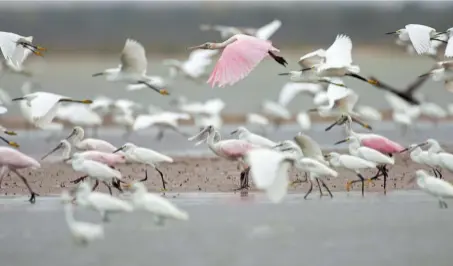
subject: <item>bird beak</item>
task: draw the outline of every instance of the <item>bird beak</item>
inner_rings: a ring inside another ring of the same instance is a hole
[[[65,139],[68,139],[75,135],[75,132],[77,131],[73,130],[72,133]]]
[[[352,116],[352,121],[358,124],[367,129],[372,130],[372,127],[369,125],[353,117]]]
[[[280,147],[284,145],[285,144],[281,143],[279,144],[278,144],[272,147],[272,149]]]
[[[41,160],[43,160],[51,154],[58,150],[60,147],[61,149],[62,144],[60,144],[52,150],[41,158]],[[65,161],[70,160],[68,159],[70,158],[63,160]]]
[[[199,46],[188,47],[187,50],[191,50],[202,49],[203,47],[203,45],[197,45]]]
[[[346,139],[339,141],[333,144],[336,145],[350,141],[348,140],[350,139]]]
[[[391,32],[384,33],[387,35],[397,34],[397,32],[395,31]]]
[[[10,101],[16,101],[25,100],[25,98],[23,97],[17,97],[19,98],[15,98]]]
[[[406,152],[407,151],[411,149],[412,148],[408,147],[404,149],[399,152],[400,153]]]
[[[101,72],[93,74],[92,73],[92,77],[102,76],[104,74]]]
[[[310,108],[312,109],[308,109],[307,112],[318,112],[318,109],[316,108]]]
[[[5,134],[14,136],[18,134],[17,133],[13,131],[9,131],[8,130],[4,131]]]
[[[72,159],[72,158],[70,155],[69,157],[63,160],[63,162],[66,162]]]
[[[18,143],[17,145],[17,143],[13,141],[9,141],[6,139],[0,136],[0,139],[9,145],[16,148],[20,147]]]
[[[306,68],[301,70],[302,72],[307,71],[313,69],[313,67],[308,67],[310,68]]]
[[[116,153],[124,149],[124,146],[123,146],[119,148],[112,152],[112,153]]]
[[[444,43],[448,43],[448,41],[442,40],[436,38],[432,38],[429,40],[434,40]]]
[[[323,156],[325,160],[329,160],[330,159],[330,155],[328,154],[327,154],[323,155]]]
[[[444,34],[447,34],[449,32],[445,31],[443,32],[438,32],[434,35],[437,36]]]
[[[231,132],[230,135],[233,135],[237,133],[238,131],[239,130],[235,130]]]
[[[286,76],[291,74],[288,72],[286,73],[279,73],[278,75],[282,76]]]
[[[368,83],[376,86],[379,85],[379,81],[375,80],[377,79],[369,78],[367,81]]]
[[[420,78],[431,75],[431,72],[429,72],[424,74],[423,74],[418,77]]]

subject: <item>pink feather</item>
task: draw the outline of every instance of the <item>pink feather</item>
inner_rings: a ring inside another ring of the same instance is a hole
[[[249,75],[252,70],[267,56],[269,51],[273,51],[278,52],[279,50],[272,46],[271,42],[259,39],[255,37],[243,35],[236,35],[236,41],[226,46],[221,55],[207,82],[213,87],[217,85],[220,87],[224,87],[226,85],[232,85]]]
[[[10,169],[33,168],[39,168],[40,166],[39,162],[38,162],[34,159],[14,149],[7,147],[0,147],[0,165],[2,166],[6,166]]]
[[[244,157],[246,153],[255,147],[254,145],[250,143],[243,140],[237,140],[233,139],[231,140],[226,140],[221,142],[219,146],[219,148],[220,152],[230,159],[236,159]]]
[[[371,137],[368,137],[362,140],[361,143],[362,145],[376,150],[382,153],[389,154],[400,152],[401,150],[405,150],[403,146],[384,137],[374,136]]]
[[[116,164],[122,164],[126,162],[126,160],[125,156],[120,154],[114,153],[108,153],[92,150],[93,151],[89,151],[83,152],[83,157],[87,159],[95,161],[106,164],[110,166],[114,166]]]

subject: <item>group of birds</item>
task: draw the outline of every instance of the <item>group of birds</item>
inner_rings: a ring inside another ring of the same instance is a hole
[[[119,148],[98,138],[86,138],[82,127],[95,129],[102,125],[104,117],[111,115],[113,122],[126,128],[126,133],[154,126],[159,128],[158,139],[162,138],[164,130],[171,129],[185,136],[190,136],[178,128],[178,121],[192,118],[201,131],[188,139],[199,145],[206,142],[213,153],[228,160],[238,161],[242,166],[240,190],[249,189],[249,174],[258,189],[264,190],[272,202],[280,202],[286,194],[289,184],[288,169],[292,166],[307,173],[307,180],[311,184],[305,198],[310,194],[316,181],[322,195],[322,187],[333,197],[324,177],[338,177],[337,169],[346,169],[356,176],[357,180],[347,181],[347,190],[354,182],[361,182],[362,196],[366,181],[374,181],[383,176],[385,193],[390,167],[395,164],[395,156],[408,151],[413,162],[427,165],[433,169],[434,177],[422,170],[416,171],[417,184],[423,190],[438,198],[440,207],[447,207],[444,198],[453,197],[453,186],[442,178],[441,168],[453,172],[453,155],[445,152],[434,139],[407,148],[383,136],[367,133],[355,133],[351,124],[356,123],[370,130],[369,120],[382,120],[382,115],[370,106],[356,106],[358,94],[346,86],[342,78],[349,77],[363,81],[386,91],[388,100],[394,110],[393,119],[400,118],[406,126],[421,114],[434,117],[438,114],[433,105],[416,95],[415,91],[428,77],[444,82],[449,91],[453,78],[449,75],[453,65],[450,61],[439,62],[427,73],[422,75],[404,91],[397,90],[373,77],[366,78],[360,75],[360,67],[352,63],[352,42],[349,36],[340,33],[329,48],[310,52],[299,59],[300,70],[279,74],[289,78],[276,101],[263,101],[261,113],[247,114],[247,123],[266,128],[269,116],[273,116],[277,125],[293,116],[286,107],[298,93],[306,92],[312,95],[315,108],[305,110],[297,115],[297,120],[304,131],[310,128],[309,113],[316,112],[321,116],[335,117],[335,122],[325,130],[344,125],[348,137],[336,143],[349,142],[349,154],[323,153],[319,145],[307,134],[298,134],[294,139],[278,142],[270,140],[241,127],[233,132],[238,138],[222,140],[218,130],[223,125],[220,113],[226,104],[220,99],[212,99],[205,102],[189,102],[183,97],[177,97],[172,102],[179,112],[174,112],[150,105],[145,112],[139,113],[143,106],[126,99],[113,100],[103,96],[93,100],[79,99],[42,91],[32,92],[28,82],[22,89],[23,96],[9,99],[5,92],[0,93],[1,103],[18,102],[23,116],[29,124],[42,130],[61,130],[62,125],[54,122],[55,117],[74,125],[73,131],[42,159],[59,150],[62,154],[59,162],[70,163],[74,170],[85,175],[72,182],[79,185],[73,190],[62,192],[68,225],[77,243],[85,243],[103,236],[103,226],[74,220],[72,202],[99,211],[104,221],[108,221],[110,213],[143,210],[154,213],[157,225],[167,218],[187,220],[189,216],[160,195],[148,193],[143,183],[147,178],[147,170],[144,179],[130,183],[123,181],[121,173],[115,167],[121,164],[137,163],[151,166],[159,173],[164,191],[166,183],[163,174],[156,166],[161,162],[173,163],[172,158],[146,148],[139,147],[129,142]],[[268,39],[282,26],[279,20],[274,21],[258,29],[202,25],[201,30],[219,30],[224,41],[219,43],[210,42],[188,48],[193,51],[185,62],[169,58],[162,63],[169,68],[171,78],[180,74],[192,82],[206,81],[213,87],[231,86],[243,79],[267,56],[285,68],[289,64]],[[120,65],[116,68],[110,68],[92,75],[105,77],[107,81],[126,83],[128,91],[148,88],[162,95],[170,95],[162,79],[148,75],[145,49],[137,40],[127,39],[120,57]],[[437,48],[446,43],[445,56],[453,56],[453,45],[450,41],[451,31],[439,32],[426,26],[411,24],[393,33],[398,35],[398,44],[409,47],[418,54],[438,55]],[[0,32],[0,48],[4,57],[2,73],[11,72],[32,76],[23,63],[31,53],[41,57],[46,48],[32,44],[33,37],[25,37],[12,33]],[[40,162],[11,147],[0,147],[1,180],[10,170],[18,175],[30,191],[30,202],[34,203],[36,194],[18,169],[40,168]],[[111,185],[121,192],[126,188],[132,191],[131,202],[112,196]],[[219,50],[223,50],[209,77],[206,70]],[[93,191],[100,182],[108,187],[111,195]],[[360,173],[364,169],[378,169],[375,176],[366,178]],[[20,145],[1,136],[0,139],[16,149]],[[15,135],[12,131],[2,127],[4,134]],[[71,154],[71,145],[79,151]],[[422,151],[421,146],[429,146],[428,150]],[[0,113],[4,113],[8,110],[3,106]]]

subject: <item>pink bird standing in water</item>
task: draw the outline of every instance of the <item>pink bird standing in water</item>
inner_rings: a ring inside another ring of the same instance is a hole
[[[245,168],[241,173],[240,178],[241,186],[236,190],[247,189],[249,186],[249,176],[250,168],[244,162],[244,158],[249,151],[259,147],[244,140],[234,139],[220,140],[220,134],[215,130],[213,126],[208,126],[196,135],[188,139],[190,141],[198,141],[195,145],[202,144],[200,143],[206,142],[211,150],[218,156],[232,161],[238,161],[244,164]]]
[[[215,50],[224,49],[212,73],[207,82],[213,87],[217,85],[220,87],[224,87],[226,85],[232,85],[244,78],[268,55],[280,64],[284,66],[288,64],[284,58],[275,54],[276,52],[280,52],[278,48],[273,47],[271,42],[267,40],[263,40],[255,37],[241,34],[237,34],[222,43],[214,43],[208,42],[201,45],[188,48],[189,49],[204,49]]]
[[[352,118],[349,116],[344,116],[343,120],[345,120],[346,130],[348,135],[356,137],[360,142],[361,145],[375,150],[387,155],[392,158],[393,154],[399,153],[405,150],[405,147],[383,136],[375,134],[367,133],[357,133],[352,130]],[[383,175],[384,179],[384,193],[386,193],[386,183],[388,176],[388,170],[385,165],[379,166],[379,170],[375,176],[369,179],[370,181],[378,179],[379,176]],[[356,180],[349,183],[351,185],[357,182],[361,182],[361,180]],[[344,143],[347,140],[343,140],[338,142],[334,144]]]

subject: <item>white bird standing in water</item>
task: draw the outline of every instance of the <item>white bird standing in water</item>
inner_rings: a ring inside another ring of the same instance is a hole
[[[243,127],[238,127],[237,129],[231,132],[231,135],[237,134],[238,135],[238,139],[244,140],[252,144],[265,148],[271,148],[277,145],[275,142],[268,139],[259,135],[253,133],[248,130],[247,128]]]
[[[85,181],[78,186],[76,190],[76,203],[83,207],[92,209],[99,212],[104,222],[109,222],[109,215],[113,213],[128,212],[132,212],[133,208],[131,204],[127,202],[107,194],[93,191],[91,189],[89,182]]]
[[[170,219],[185,221],[189,219],[188,213],[178,208],[172,203],[168,200],[158,195],[148,192],[144,184],[140,182],[132,182],[134,183],[124,185],[125,187],[131,189],[133,193],[132,196],[132,203],[135,210],[145,211],[153,214],[156,225],[164,225],[165,220]]]
[[[61,199],[64,207],[66,222],[69,228],[71,234],[73,238],[76,243],[81,245],[85,245],[92,241],[104,238],[104,229],[102,225],[79,221],[75,221],[73,213],[72,199],[67,191],[64,190],[61,195]]]
[[[106,81],[117,82],[121,82],[129,84],[140,84],[148,86],[151,89],[163,95],[169,95],[168,91],[165,89],[160,89],[153,85],[153,79],[146,75],[147,67],[148,61],[147,63],[146,53],[143,45],[135,40],[131,39],[127,39],[125,45],[121,54],[121,63],[118,68],[113,68],[107,69],[102,72],[97,73],[93,74],[93,77],[100,76],[106,76]]]
[[[122,146],[114,151],[114,153],[119,151],[123,151],[128,160],[134,162],[149,165],[155,169],[160,175],[162,183],[163,189],[166,192],[166,182],[163,175],[162,171],[157,168],[157,165],[164,162],[173,163],[173,159],[167,156],[150,149],[139,147],[131,143],[127,143]],[[146,180],[141,181],[147,181]]]
[[[453,198],[453,185],[448,182],[441,179],[436,178],[427,174],[424,170],[417,170],[414,177],[409,181],[412,182],[416,180],[418,186],[421,190],[434,197],[438,199],[440,208],[448,208],[448,206],[444,199],[449,198]]]

